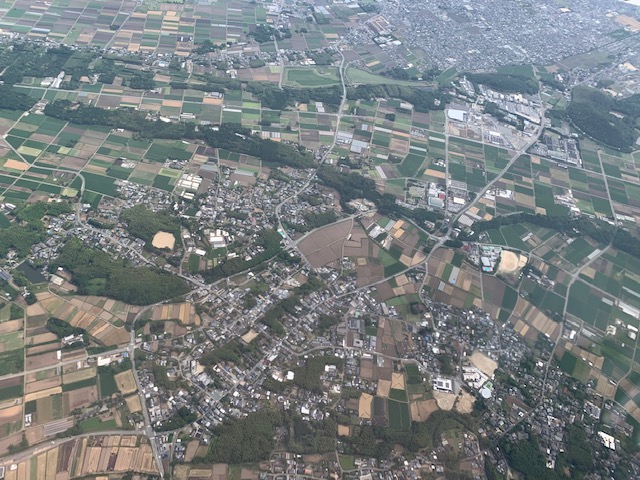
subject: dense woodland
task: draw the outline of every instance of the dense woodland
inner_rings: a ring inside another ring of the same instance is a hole
[[[93,248],[85,247],[79,239],[71,238],[64,246],[58,258],[52,265],[52,270],[60,266],[71,272],[73,276],[72,283],[78,287],[78,293],[82,295],[102,295],[134,305],[146,305],[155,303],[182,295],[189,291],[189,287],[181,278],[162,271],[145,267],[131,267],[125,262],[112,260],[108,254]]]
[[[84,335],[88,333],[85,330],[81,328],[73,326],[67,322],[60,319],[54,317],[50,317],[47,321],[45,326],[48,330],[56,335],[59,339],[72,335]]]
[[[207,456],[204,460],[208,463],[222,463],[237,464],[257,462],[268,458],[275,446],[274,434],[281,421],[281,414],[276,411],[267,410],[250,414],[244,418],[231,420],[216,427],[213,432],[213,436]]]
[[[467,73],[466,78],[475,84],[481,84],[498,91],[505,93],[523,93],[532,95],[538,93],[539,89],[538,81],[530,77],[521,75],[498,73]]]
[[[615,99],[602,91],[584,86],[578,86],[573,89],[571,101],[567,109],[568,117],[574,125],[587,135],[602,143],[626,152],[630,152],[638,136],[635,124],[640,117],[640,95],[636,95],[620,100]],[[624,117],[615,116],[612,112],[618,113]]]
[[[146,113],[130,109],[120,109],[108,110],[82,104],[74,104],[66,100],[57,100],[47,105],[44,111],[47,115],[81,125],[100,125],[116,128],[122,128],[135,132],[144,138],[177,139],[193,139],[200,138],[213,147],[250,155],[261,159],[268,166],[284,165],[299,168],[313,167],[313,159],[308,151],[303,147],[261,138],[252,134],[250,129],[237,124],[223,124],[217,129],[205,128],[196,131],[196,124],[187,122],[169,123],[147,119]]]
[[[71,213],[73,210],[72,205],[66,202],[56,203],[50,203],[39,202],[32,204],[25,204],[21,206],[15,211],[16,221],[9,226],[5,228],[0,229],[0,255],[6,256],[9,250],[15,250],[20,257],[26,256],[30,251],[32,246],[46,239],[46,229],[42,219],[45,215],[56,216],[67,213]]]
[[[29,96],[15,87],[8,85],[0,85],[0,109],[3,109],[15,111],[28,111],[36,104],[35,99]]]
[[[177,241],[180,237],[180,223],[177,216],[168,210],[155,212],[148,209],[144,205],[140,204],[123,211],[119,218],[127,224],[127,230],[133,235],[150,243],[157,232],[164,231],[173,234]]]
[[[349,87],[347,90],[347,98],[350,100],[369,100],[375,98],[397,98],[413,104],[415,111],[427,113],[432,110],[444,110],[446,104],[450,99],[449,95],[443,90],[436,90],[428,87],[422,88],[393,85],[388,84],[386,85],[362,85],[355,87]]]
[[[222,124],[217,130],[207,129],[202,132],[202,137],[210,146],[253,156],[259,158],[268,166],[289,166],[297,168],[308,168],[314,165],[313,157],[304,147],[281,142],[276,142],[251,134],[251,130],[236,124]]]

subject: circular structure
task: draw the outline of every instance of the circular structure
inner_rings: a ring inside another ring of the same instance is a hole
[[[485,387],[480,390],[480,393],[483,399],[489,399],[490,398],[492,394],[491,390]]]

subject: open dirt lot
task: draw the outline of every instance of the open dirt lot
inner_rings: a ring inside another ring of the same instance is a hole
[[[160,249],[168,248],[169,250],[173,250],[176,241],[175,236],[171,233],[162,231],[158,231],[154,236],[152,242],[153,247]]]
[[[245,334],[240,338],[247,344],[252,343],[250,342],[256,338],[260,334],[252,329]]]
[[[490,358],[485,354],[481,352],[476,351],[471,355],[470,360],[472,364],[487,376],[491,377],[495,371],[497,369],[498,365],[496,361]]]
[[[372,404],[372,400],[373,398],[370,394],[362,393],[358,405],[358,409],[359,417],[365,419],[371,419]]]
[[[466,414],[473,412],[473,405],[475,400],[473,396],[467,392],[462,389],[455,405],[455,410],[461,413]]]

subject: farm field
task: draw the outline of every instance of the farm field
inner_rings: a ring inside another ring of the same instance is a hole
[[[18,462],[15,469],[8,472],[5,478],[27,480],[53,480],[60,478],[81,477],[103,473],[110,473],[114,472],[122,473],[133,470],[150,474],[158,473],[153,464],[153,459],[150,446],[145,443],[144,437],[129,434],[127,435],[95,436],[86,437],[79,440],[70,440],[54,447],[41,449],[37,455]]]

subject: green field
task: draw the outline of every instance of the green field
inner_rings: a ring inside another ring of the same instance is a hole
[[[114,430],[118,429],[117,425],[113,419],[102,421],[99,417],[95,417],[79,422],[78,425],[84,433],[88,432],[101,431]]]
[[[14,350],[7,352],[0,353],[0,376],[15,373],[21,372],[24,368],[24,348],[19,348]]]
[[[9,399],[19,397],[23,395],[23,386],[24,385],[20,384],[12,387],[7,387],[0,389],[0,401],[8,400]]]
[[[99,380],[100,394],[101,398],[109,397],[114,394],[118,392],[118,390],[113,374],[109,371],[110,372],[100,373],[99,376]]]
[[[96,377],[92,377],[87,379],[72,383],[66,383],[62,385],[62,390],[63,392],[75,390],[86,387],[96,385]]]
[[[340,81],[338,69],[333,67],[311,67],[307,68],[297,67],[293,67],[285,69],[285,84],[292,86],[311,87],[322,87],[337,85]]]
[[[408,404],[399,402],[394,400],[388,400],[387,405],[388,405],[389,427],[395,430],[407,430],[410,426],[410,420]]]
[[[405,366],[405,370],[406,374],[407,384],[418,384],[422,383],[422,376],[419,371],[418,366],[414,364],[409,364]]]
[[[392,78],[374,74],[352,67],[348,67],[346,70],[346,76],[349,82],[354,85],[364,84],[377,85],[390,85],[413,86],[427,86],[428,84],[424,82],[396,80]]]
[[[23,347],[23,340],[22,331],[17,331],[19,332],[14,332],[0,335],[0,346],[3,352],[19,349]]]
[[[390,391],[389,398],[393,400],[396,400],[402,402],[406,402],[407,400],[407,393],[405,390],[397,389],[393,389],[393,387]]]

